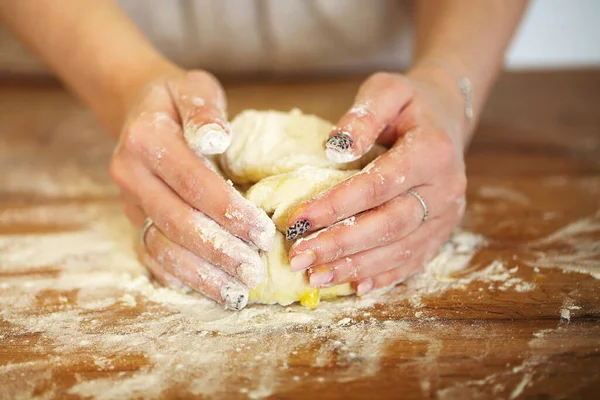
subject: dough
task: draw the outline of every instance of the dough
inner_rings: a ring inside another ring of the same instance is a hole
[[[325,157],[324,144],[334,124],[313,115],[306,115],[296,108],[287,113],[278,111],[268,111],[246,110],[239,114],[231,123],[232,143],[220,159],[222,168],[228,177],[235,183],[241,184],[248,183],[255,183],[267,177],[292,171],[307,165],[317,167],[343,170],[360,168],[368,163],[378,154],[377,150],[370,152],[359,160],[348,163],[336,163]]]
[[[288,260],[288,255],[290,244],[286,245],[284,236],[281,232],[276,232],[275,244],[269,252],[263,255],[267,263],[267,272],[265,281],[255,288],[250,290],[249,303],[272,304],[288,305],[298,301],[303,305],[309,308],[315,308],[321,299],[328,299],[353,294],[354,292],[349,283],[321,289],[311,287],[308,282],[307,276],[305,271],[297,272],[291,272]]]
[[[326,190],[359,171],[357,170],[344,171],[308,166],[304,166],[294,171],[265,178],[250,188],[245,196],[256,205],[266,211],[271,217],[280,233],[286,231],[288,215],[301,203]]]
[[[248,199],[271,215],[278,230],[274,247],[265,256],[267,268],[266,280],[257,287],[251,290],[249,302],[287,305],[297,301],[308,307],[315,308],[321,298],[329,298],[354,293],[349,284],[341,285],[324,289],[315,289],[310,286],[305,272],[292,272],[288,260],[289,249],[293,243],[286,243],[283,233],[286,229],[287,218],[296,206],[305,201],[324,191],[357,172],[356,170],[350,171],[343,171],[305,166],[294,171],[265,178],[250,188],[246,195]]]
[[[354,174],[377,155],[382,153],[383,149],[377,146],[366,155],[352,163],[340,164],[329,161],[325,156],[324,143],[332,127],[331,123],[312,115],[305,115],[295,108],[290,112],[246,110],[232,121],[232,144],[219,160],[226,176],[238,184],[256,183],[244,193],[248,199],[271,216],[278,230],[273,248],[267,253],[261,252],[267,266],[266,280],[250,291],[249,303],[276,304],[287,305],[298,301],[310,308],[316,307],[320,299],[352,294],[354,290],[347,284],[321,289],[311,288],[305,271],[292,272],[288,260],[289,249],[293,243],[287,242],[284,236],[288,216],[300,203],[315,196]]]

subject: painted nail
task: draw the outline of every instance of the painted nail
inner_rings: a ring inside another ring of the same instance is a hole
[[[344,163],[353,161],[361,157],[355,155],[349,151],[353,145],[354,141],[351,136],[345,133],[338,133],[329,138],[326,143],[326,154],[329,160],[339,163]]]
[[[290,262],[291,270],[295,272],[306,269],[312,265],[316,261],[316,257],[315,253],[310,250],[299,254],[292,258]]]
[[[339,133],[332,136],[328,139],[326,143],[326,147],[340,152],[345,152],[352,147],[354,141],[351,136],[345,133]]]
[[[369,292],[373,289],[373,282],[370,278],[358,284],[356,292],[358,296],[361,296]]]
[[[314,287],[319,287],[326,284],[330,283],[333,278],[333,271],[327,267],[322,266],[320,267],[313,268],[313,271],[309,279],[310,285]]]
[[[305,233],[310,229],[311,225],[308,220],[300,220],[295,222],[292,226],[287,229],[286,234],[286,240],[290,241],[296,239]]]
[[[221,296],[224,302],[227,309],[240,310],[244,308],[247,304],[249,295],[247,288],[242,286],[230,285],[225,285],[221,290]]]

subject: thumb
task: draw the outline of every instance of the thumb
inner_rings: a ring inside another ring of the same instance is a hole
[[[198,155],[222,154],[231,144],[230,128],[227,119],[225,94],[217,79],[209,73],[201,71],[190,71],[183,77],[170,81],[168,86],[179,113],[183,127],[184,137],[189,147]]]
[[[369,151],[382,131],[391,124],[400,112],[409,102],[412,97],[412,90],[402,76],[385,73],[377,73],[368,78],[360,87],[353,105],[332,130],[326,144],[326,154],[329,160],[339,163],[344,163],[354,161]]]

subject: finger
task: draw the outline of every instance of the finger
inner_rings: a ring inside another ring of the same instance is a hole
[[[422,270],[425,263],[429,262],[438,251],[443,244],[449,239],[450,233],[435,235],[426,245],[424,250],[421,255],[415,258],[414,262],[404,265],[400,267],[354,283],[353,285],[358,295],[363,295],[372,290],[392,288]]]
[[[364,251],[336,261],[323,265],[308,270],[309,280],[312,286],[318,287],[323,285],[330,286],[355,281],[360,281],[405,265],[411,263],[424,252],[428,241],[442,230],[451,225],[450,230],[454,226],[448,218],[441,218],[427,221],[416,231],[405,238],[384,246]]]
[[[191,71],[186,74],[185,78],[172,79],[168,81],[168,86],[177,107],[184,128],[183,132],[185,140],[194,153],[200,155],[221,154],[228,148],[231,143],[230,125],[227,121],[225,94],[217,79],[210,74],[203,71]]]
[[[380,289],[391,288],[403,282],[415,273],[421,264],[421,260],[415,260],[399,267],[382,273],[371,278],[369,278],[353,283],[352,285],[357,295],[362,296],[373,290]]]
[[[353,105],[333,129],[326,143],[326,154],[330,160],[341,163],[356,160],[366,153],[373,145],[381,132],[390,124],[411,99],[412,93],[410,86],[405,84],[403,78],[398,75],[383,73],[378,73],[366,80],[359,90]]]
[[[191,288],[187,287],[177,278],[165,270],[162,265],[155,260],[148,254],[146,250],[139,251],[139,256],[141,261],[151,273],[155,280],[159,282],[163,286],[167,287],[174,290],[184,291],[191,290]]]
[[[141,207],[154,222],[157,227],[172,241],[176,242],[239,279],[244,283],[252,287],[257,285],[262,281],[265,271],[264,262],[256,250],[252,249],[249,245],[233,235],[203,213],[194,209],[184,202],[159,179],[137,163],[124,164],[123,169],[127,171],[121,186],[130,193],[135,195]]]
[[[376,159],[359,173],[336,185],[324,193],[303,203],[289,215],[286,239],[293,240],[307,232],[316,230],[378,206],[405,192],[411,187],[442,182],[446,179],[453,181],[449,193],[453,195],[460,190],[464,191],[466,180],[463,175],[454,177],[456,153],[452,142],[447,136],[434,131],[425,133],[418,128],[403,135],[391,149]]]
[[[382,132],[379,135],[376,142],[377,143],[386,147],[392,147],[394,143],[398,140],[399,135],[402,135],[404,132],[399,131],[399,127],[402,127],[401,122],[401,117],[404,115],[401,112],[390,124],[386,126]],[[402,128],[410,130],[410,125]]]
[[[168,101],[160,97],[157,92],[163,91],[163,97],[167,97],[165,89],[157,88],[145,102],[145,112],[130,124],[123,134],[122,151],[139,156],[148,169],[158,176],[187,203],[206,214],[235,235],[255,244],[259,249],[268,250],[272,246],[275,234],[275,226],[266,213],[247,200],[233,187],[214,171],[214,167],[203,157],[196,156],[189,148],[182,136],[180,126],[173,117],[174,110],[168,111],[171,106]],[[119,157],[116,157],[111,165],[111,176],[120,186],[129,185]]]
[[[165,271],[196,291],[226,306],[226,308],[239,310],[245,307],[248,301],[249,293],[248,288],[235,278],[184,248],[166,238],[158,229],[151,227],[146,234],[145,242],[151,259],[159,261]]]
[[[396,145],[376,159],[359,173],[339,183],[320,195],[303,203],[293,211],[288,218],[288,229],[285,236],[289,240],[293,240],[307,232],[314,231],[382,204],[396,197],[410,188],[421,184],[426,181],[422,171],[418,166],[419,160],[415,155],[416,151],[407,151],[406,146]],[[408,134],[409,138],[415,134]]]
[[[334,260],[397,241],[407,236],[420,227],[425,216],[425,209],[418,198],[409,192],[407,192],[363,214],[342,221],[298,240],[292,247],[290,251],[290,264],[293,271],[298,271],[313,265],[325,264]],[[458,207],[455,202],[449,202],[438,194],[443,188],[430,185],[425,185],[414,189],[426,202],[428,218],[434,218],[442,214],[450,207]]]
[[[126,199],[122,198],[121,201],[121,205],[123,209],[125,214],[130,220],[134,226],[140,228],[143,224],[145,220],[146,216],[142,209],[138,206],[134,204]]]

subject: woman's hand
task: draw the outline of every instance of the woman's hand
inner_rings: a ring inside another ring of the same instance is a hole
[[[264,250],[270,249],[275,232],[275,226],[265,213],[254,206],[220,176],[206,155],[224,152],[230,143],[230,136],[224,92],[216,79],[211,74],[199,71],[188,72],[177,70],[150,82],[129,112],[110,168],[112,177],[121,189],[123,207],[128,217],[139,227],[148,217],[154,222],[142,237],[141,258],[157,279],[165,284],[182,283],[233,309],[244,308],[248,298],[248,288],[257,285],[263,278],[265,267],[257,251],[246,242]]]
[[[356,175],[337,185],[322,195],[303,203],[288,218],[288,240],[308,232],[316,232],[294,244],[290,252],[291,268],[296,271],[308,268],[311,286],[326,287],[352,281],[358,294],[362,295],[373,289],[385,287],[399,283],[433,257],[460,221],[464,212],[466,183],[463,153],[469,132],[464,100],[453,76],[439,67],[424,66],[406,75],[380,73],[373,75],[361,86],[353,106],[334,128],[326,145],[329,158],[340,161],[350,161],[363,155],[376,142],[391,146],[389,150]]]

